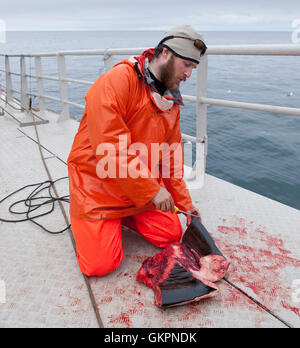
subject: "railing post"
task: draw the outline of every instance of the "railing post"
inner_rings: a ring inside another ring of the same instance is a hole
[[[200,98],[206,96],[207,92],[207,82],[208,60],[207,55],[204,55],[200,60],[197,70],[197,92],[196,115],[196,160],[193,167],[193,175],[190,179],[194,180],[190,188],[199,189],[203,186],[204,182],[204,178],[206,166],[207,144],[207,105],[200,102]]]
[[[59,80],[60,96],[61,102],[61,106],[62,108],[60,116],[57,121],[59,122],[70,118],[68,100],[68,85],[66,81],[64,81],[66,78],[66,71],[65,56],[61,54],[58,54],[57,57]]]
[[[35,69],[37,84],[37,88],[39,104],[39,109],[41,114],[43,114],[44,113],[46,109],[45,104],[45,98],[43,97],[44,93],[43,85],[43,81],[41,77],[42,75],[42,68],[41,57],[37,56],[36,58],[35,56]]]
[[[26,68],[25,58],[24,56],[20,56],[20,65],[21,83],[21,105],[22,111],[27,111],[29,108],[29,104],[28,89],[27,85]]]
[[[207,104],[200,102],[200,98],[207,96],[207,84],[208,62],[208,58],[205,54],[201,59],[197,71],[197,100],[196,111],[197,115],[196,126],[196,137],[198,141],[205,144],[205,157],[207,153]]]
[[[105,53],[104,58],[105,71],[107,71],[111,70],[111,69],[114,65],[114,56],[112,55],[106,54]]]
[[[10,67],[9,56],[6,55],[5,58],[6,82],[6,102],[7,104],[8,100],[12,98],[12,83]]]

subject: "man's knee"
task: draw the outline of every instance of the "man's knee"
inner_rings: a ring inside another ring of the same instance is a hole
[[[124,256],[122,247],[122,243],[120,219],[104,221],[87,221],[81,220],[71,217],[72,229],[76,244],[77,256],[79,267],[82,273],[88,276],[103,276],[111,272],[119,266]]]
[[[77,255],[79,267],[82,273],[86,275],[87,276],[97,276],[99,277],[104,276],[110,273],[116,269],[120,264],[124,256],[123,252],[124,251],[120,250],[119,255],[115,255],[112,257],[104,257],[93,260],[85,260],[83,261],[79,254],[78,257]]]

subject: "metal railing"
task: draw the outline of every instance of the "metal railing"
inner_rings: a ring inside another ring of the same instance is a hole
[[[85,109],[84,105],[73,102],[68,99],[68,84],[73,83],[87,85],[93,85],[91,81],[72,79],[67,77],[66,70],[66,56],[104,56],[104,61],[105,71],[110,70],[115,63],[114,56],[126,56],[139,55],[145,48],[134,48],[130,49],[109,49],[70,51],[47,53],[20,55],[8,55],[0,54],[0,56],[5,57],[5,69],[0,69],[0,71],[5,73],[6,86],[5,87],[7,100],[12,99],[14,93],[18,93],[21,97],[21,104],[26,108],[29,104],[29,97],[38,97],[40,116],[46,111],[45,102],[46,99],[61,103],[61,111],[58,121],[69,119],[70,115],[69,106],[73,106],[81,109]],[[189,175],[189,179],[195,179],[195,175],[199,184],[199,180],[203,183],[207,150],[207,104],[226,107],[237,108],[267,112],[300,116],[300,108],[294,108],[234,101],[219,99],[207,98],[208,55],[240,55],[263,56],[300,56],[300,45],[292,44],[285,44],[283,45],[241,45],[209,46],[206,54],[202,57],[197,69],[196,81],[197,85],[195,96],[187,95],[183,95],[183,99],[187,101],[191,101],[196,103],[196,137],[186,134],[182,134],[183,139],[188,142],[196,143],[196,159],[193,169]],[[42,74],[42,59],[48,57],[56,57],[57,61],[58,73],[58,77],[46,76]],[[45,95],[44,90],[44,80],[58,81],[59,86],[60,96],[56,97]],[[25,60],[26,57],[34,59],[35,75],[27,74]],[[10,58],[20,58],[20,73],[12,72],[10,68]],[[36,79],[37,87],[37,93],[28,93],[28,78]],[[13,90],[12,77],[13,75],[21,77],[21,91]]]

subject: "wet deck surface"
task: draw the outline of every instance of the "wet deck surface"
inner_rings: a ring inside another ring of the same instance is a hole
[[[300,244],[300,215],[299,211],[206,174],[204,187],[200,190],[191,190],[192,198],[200,210],[205,225],[214,238],[218,246],[231,263],[225,280],[218,282],[220,294],[213,298],[183,306],[162,310],[154,306],[153,290],[135,281],[135,276],[143,260],[159,251],[136,233],[124,229],[123,234],[124,259],[118,269],[103,278],[91,277],[90,281],[102,319],[105,327],[275,327],[300,327],[300,304],[297,300],[295,282],[300,276],[299,248]],[[83,277],[78,268],[74,250],[68,232],[52,236],[30,222],[14,224],[0,222],[0,279],[6,283],[6,303],[0,303],[0,327],[98,327]],[[20,128],[10,116],[0,116],[0,174],[1,180],[0,199],[23,186],[44,181],[48,179],[40,157],[33,127]],[[53,180],[67,175],[66,161],[78,125],[76,121],[70,120],[60,123],[52,123],[38,126],[41,142],[45,149],[45,155]],[[65,228],[65,222],[58,206],[53,213],[40,219],[41,223],[53,231]],[[57,184],[60,194],[68,194],[68,181]],[[5,211],[8,204],[0,205],[0,217],[15,218]],[[185,230],[185,217],[180,218]],[[18,199],[18,195],[10,200],[9,204]],[[69,205],[65,204],[66,212]],[[48,117],[56,118],[53,114]]]

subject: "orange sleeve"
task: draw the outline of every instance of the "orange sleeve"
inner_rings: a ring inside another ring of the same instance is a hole
[[[131,134],[124,120],[127,112],[127,106],[130,101],[130,91],[133,87],[131,72],[127,66],[122,65],[114,68],[100,77],[89,90],[86,96],[87,124],[90,141],[95,155],[98,161],[104,158],[105,153],[99,153],[99,144],[102,149],[105,144],[111,144],[110,146],[114,148],[114,155],[109,158],[109,160],[115,161],[115,176],[107,180],[115,180],[123,191],[137,207],[145,206],[156,194],[159,190],[160,186],[156,179],[152,178],[147,165],[143,168],[146,173],[145,177],[133,177],[128,175],[127,169],[131,164],[133,165],[138,156],[128,154],[124,155],[131,143]],[[119,145],[120,138],[126,139],[124,148],[120,151]]]
[[[182,137],[180,127],[180,109],[179,109],[175,127],[172,132],[167,141],[170,146],[173,150],[169,153],[170,161],[170,173],[169,177],[163,177],[163,181],[165,186],[172,196],[176,206],[180,209],[186,211],[194,208],[190,194],[188,189],[183,179],[184,173],[183,153],[182,142]],[[163,169],[163,162],[161,166]]]

